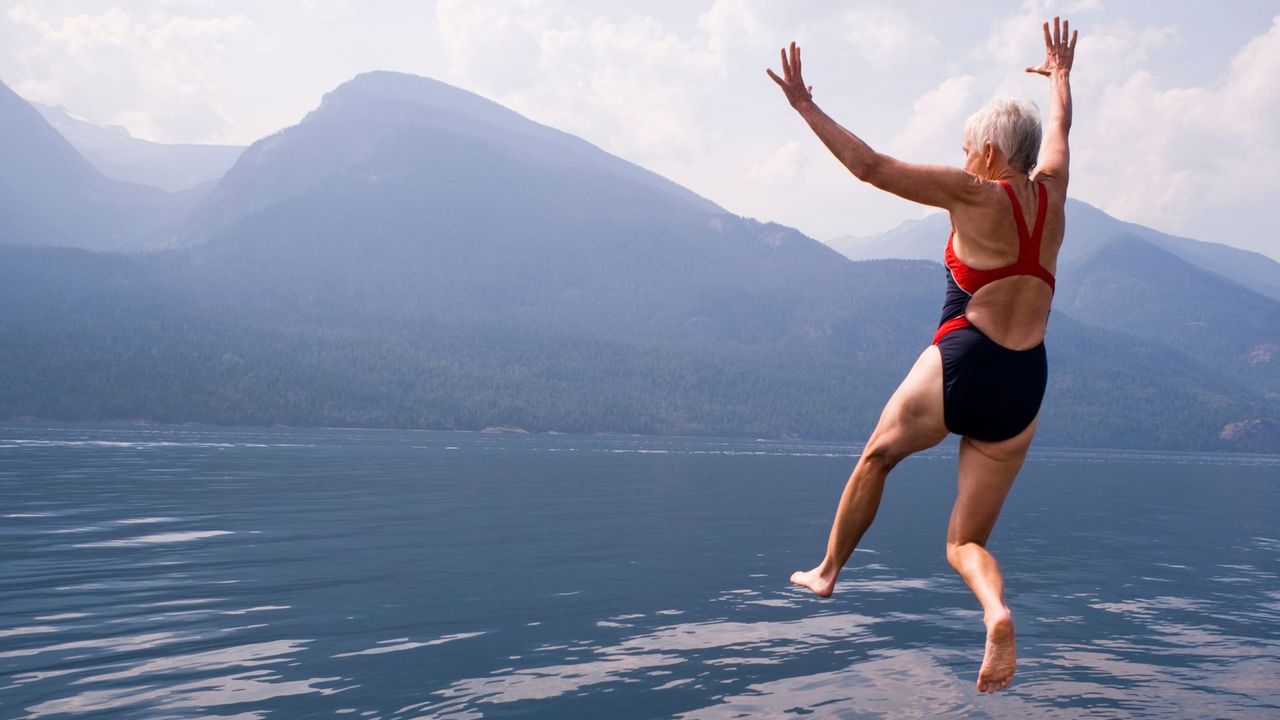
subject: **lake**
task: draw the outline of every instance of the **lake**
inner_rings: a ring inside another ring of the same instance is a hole
[[[1280,457],[1034,449],[989,544],[1006,574],[1006,597],[1018,623],[1019,671],[1007,692],[987,697],[974,690],[983,647],[980,607],[944,560],[945,525],[954,496],[955,447],[911,457],[891,475],[880,514],[829,600],[788,586],[789,573],[818,563],[837,499],[859,450],[851,445],[735,439],[15,423],[0,425],[0,718],[706,718],[765,717],[1132,718],[1280,718]]]

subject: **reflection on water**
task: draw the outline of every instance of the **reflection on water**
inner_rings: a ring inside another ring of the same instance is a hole
[[[830,510],[859,448],[835,444],[712,439],[493,435],[449,433],[123,427],[0,427],[0,717],[435,718],[534,717],[558,718],[917,717],[983,718],[1280,717],[1280,540],[1275,539],[1280,457],[1038,450],[1015,489],[991,544],[1004,567],[1019,634],[1020,671],[1010,691],[992,698],[974,691],[983,638],[978,606],[944,562],[942,541],[954,485],[954,447],[907,461],[894,476],[879,518],[829,601],[785,585],[791,570],[811,566],[824,542]]]

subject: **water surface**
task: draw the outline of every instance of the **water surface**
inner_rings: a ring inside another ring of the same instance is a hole
[[[785,584],[790,573],[818,562],[836,501],[858,448],[806,442],[336,430],[286,430],[0,424],[0,717],[475,718],[990,717],[1278,717],[1280,708],[1280,457],[1036,450],[1019,479],[990,543],[1004,570],[1019,637],[1020,665],[1013,687],[996,697],[974,691],[983,640],[979,606],[944,561],[945,524],[954,495],[955,452],[943,448],[907,461],[892,476],[880,514],[830,600],[818,599]]]

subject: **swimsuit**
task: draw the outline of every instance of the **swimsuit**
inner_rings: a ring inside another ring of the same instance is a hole
[[[942,354],[944,390],[944,421],[949,432],[986,441],[998,441],[1014,437],[1028,427],[1038,414],[1047,381],[1047,361],[1044,343],[1027,350],[1012,350],[996,343],[967,321],[965,313],[969,299],[982,287],[999,279],[1020,275],[1038,276],[1054,289],[1054,276],[1038,263],[1047,204],[1045,187],[1038,182],[1038,208],[1033,232],[1027,230],[1020,205],[1009,183],[1002,180],[1002,184],[1011,201],[1019,238],[1019,253],[1016,262],[1000,268],[981,270],[968,267],[955,255],[952,245],[954,226],[943,258],[947,271],[947,292],[940,325],[933,339]]]

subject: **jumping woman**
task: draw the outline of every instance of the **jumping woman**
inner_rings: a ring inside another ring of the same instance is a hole
[[[1064,233],[1069,158],[1068,137],[1072,114],[1069,78],[1077,39],[1066,23],[1044,23],[1045,61],[1027,70],[1050,80],[1050,118],[1043,135],[1038,111],[1032,102],[998,97],[968,119],[963,130],[964,168],[912,164],[878,153],[819,109],[801,75],[800,49],[794,42],[782,52],[782,77],[766,70],[821,141],[859,179],[905,199],[948,210],[952,227],[944,253],[948,288],[938,332],[885,406],[841,496],[822,563],[811,570],[792,574],[791,581],[827,598],[835,588],[837,577],[875,517],[888,472],[908,455],[937,445],[949,432],[959,435],[958,494],[947,529],[946,558],[982,604],[987,643],[977,682],[978,691],[993,692],[1008,686],[1016,667],[1014,622],[1004,598],[1001,572],[986,545],[1003,503],[1032,443],[1047,379],[1046,353],[1043,340],[1054,291],[1054,272]]]

